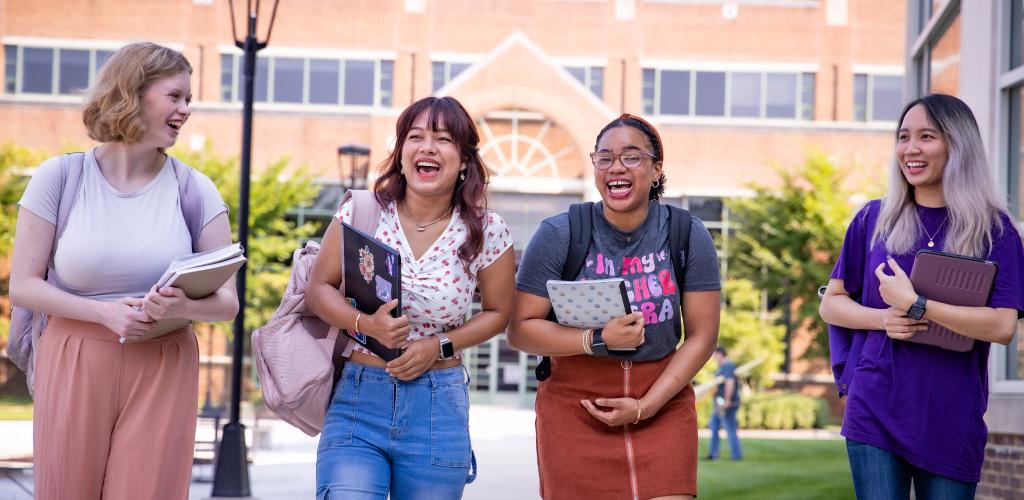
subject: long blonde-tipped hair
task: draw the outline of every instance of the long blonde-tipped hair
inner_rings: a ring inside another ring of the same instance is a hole
[[[937,129],[946,145],[948,158],[944,170],[941,187],[947,208],[948,222],[943,251],[968,256],[984,258],[991,249],[995,231],[997,236],[1004,229],[998,215],[1007,213],[1006,204],[998,193],[983,150],[983,144],[977,123],[971,109],[958,98],[943,94],[930,94],[911,102],[903,109],[897,128],[897,138],[907,112],[916,105],[922,106],[931,125]],[[872,239],[872,245],[883,240],[889,254],[905,254],[910,252],[919,237],[922,224],[916,211],[913,190],[901,171],[898,158],[894,158],[890,172],[889,189],[881,204],[881,209]]]
[[[98,73],[95,82],[89,90],[83,106],[83,120],[89,137],[99,142],[117,142],[134,143],[141,139],[145,131],[145,118],[142,106],[142,97],[151,84],[157,80],[174,76],[184,72],[192,74],[192,67],[181,53],[154,43],[140,42],[127,45],[115,52]]]

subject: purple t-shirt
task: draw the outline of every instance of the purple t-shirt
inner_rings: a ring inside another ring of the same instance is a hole
[[[976,341],[971,351],[961,353],[926,345],[890,339],[881,329],[852,333],[864,336],[858,359],[848,359],[845,368],[854,370],[847,389],[847,404],[842,431],[844,436],[890,452],[927,471],[965,482],[979,482],[987,436],[987,428],[983,419],[988,399],[988,358],[990,342]],[[872,200],[858,213],[850,224],[832,278],[844,280],[845,289],[864,306],[875,308],[887,308],[878,291],[879,283],[873,271],[887,256],[882,241],[867,249],[880,209],[880,200]],[[1009,217],[1001,215],[1002,235],[996,234],[988,259],[998,263],[998,270],[988,307],[1024,310],[1022,263],[1024,259],[1024,246]],[[917,211],[926,229],[934,234],[935,250],[942,249],[948,224],[943,224],[947,209],[917,206]],[[892,257],[909,276],[917,250],[927,248],[928,237],[922,234],[913,251]]]

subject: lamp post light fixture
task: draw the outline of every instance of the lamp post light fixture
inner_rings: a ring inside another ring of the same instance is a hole
[[[365,189],[367,186],[367,175],[368,165],[365,163],[359,163],[364,156],[368,162],[370,151],[368,146],[357,144],[348,144],[339,147],[337,151],[338,163],[338,171],[339,179],[347,189]],[[344,157],[349,158],[349,167],[348,174],[346,177],[343,162]]]
[[[240,423],[240,409],[242,366],[245,340],[247,336],[244,327],[246,300],[246,279],[247,265],[243,265],[237,275],[237,290],[239,309],[234,321],[233,330],[232,377],[230,419],[224,426],[215,459],[213,497],[250,497],[250,488],[247,447],[245,441],[245,426]],[[241,157],[241,173],[238,210],[238,239],[243,248],[247,248],[249,228],[248,224],[254,88],[257,52],[268,45],[276,15],[278,0],[274,0],[265,40],[259,41],[257,37],[258,19],[260,0],[246,0],[247,33],[244,39],[239,39],[236,31],[234,1],[228,0],[232,25],[232,35],[236,46],[244,51],[243,119]]]

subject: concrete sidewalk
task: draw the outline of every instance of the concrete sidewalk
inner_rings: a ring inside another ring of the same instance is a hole
[[[508,500],[538,497],[538,481],[535,456],[534,411],[493,405],[473,404],[470,411],[471,437],[478,464],[478,479],[467,486],[464,499]],[[307,436],[289,425],[274,419],[261,419],[257,425],[258,433],[256,448],[250,448],[252,463],[250,470],[251,494],[262,500],[313,499],[315,490],[315,464],[318,439]],[[32,427],[30,421],[0,421],[0,459],[31,456],[32,447]],[[6,473],[0,469],[0,500],[26,500],[31,498],[32,479],[31,471],[14,471]],[[189,500],[209,499],[212,489],[212,466],[198,465],[194,468]],[[197,429],[197,439],[201,440],[212,434],[212,428],[207,426]],[[249,431],[254,428],[253,422],[243,422]]]
[[[531,409],[473,403],[470,410],[470,430],[479,470],[477,480],[466,488],[464,498],[485,500],[518,500],[538,497],[538,481],[535,452],[534,413]],[[315,490],[315,463],[318,438],[309,437],[287,424],[275,419],[262,419],[254,426],[252,421],[244,421],[250,431],[256,426],[258,433],[256,448],[250,447],[252,463],[250,470],[251,493],[257,498],[268,500],[313,499]],[[10,458],[30,456],[32,447],[32,426],[30,421],[0,421],[0,461]],[[30,471],[6,471],[0,470],[0,500],[26,500],[31,498],[32,478]],[[784,439],[840,439],[836,432],[820,430],[776,431],[740,430],[741,438]],[[208,499],[212,490],[212,466],[198,464],[194,468],[189,500]],[[212,426],[206,425],[197,430],[197,440],[208,439],[212,434]],[[709,437],[708,430],[702,429],[699,437]]]

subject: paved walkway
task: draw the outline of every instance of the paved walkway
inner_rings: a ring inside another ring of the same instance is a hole
[[[465,489],[465,499],[505,500],[537,498],[538,484],[535,456],[534,414],[531,410],[473,403],[470,412],[471,436],[479,467],[479,478]],[[250,469],[251,489],[254,497],[265,500],[313,499],[315,486],[315,464],[317,440],[280,421],[263,419],[257,424],[260,430],[255,449],[249,450],[253,463]],[[26,421],[0,422],[0,461],[12,457],[23,457],[31,454],[31,422]],[[26,500],[32,497],[25,491],[32,488],[31,472],[4,471],[0,462],[0,500]],[[838,435],[830,431],[810,430],[806,431],[740,431],[743,438],[796,439],[836,439]],[[212,490],[210,465],[195,466],[189,500],[208,499]],[[200,441],[210,435],[212,427],[200,427],[196,436]],[[702,429],[701,436],[706,437],[708,432]],[[252,429],[251,422],[244,422]]]

